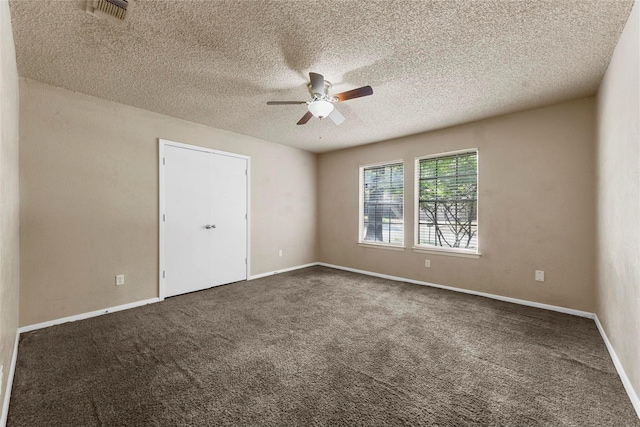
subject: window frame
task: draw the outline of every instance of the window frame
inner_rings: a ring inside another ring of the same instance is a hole
[[[481,254],[480,249],[480,238],[479,234],[480,226],[480,199],[479,195],[480,179],[479,173],[480,167],[480,159],[478,147],[452,151],[432,154],[415,157],[414,162],[414,234],[413,251],[419,253],[426,253],[461,257],[466,258],[479,258]],[[478,232],[477,237],[477,244],[475,249],[456,248],[422,244],[419,243],[420,229],[420,210],[419,206],[420,200],[420,161],[425,160],[451,156],[465,153],[475,153],[476,157],[476,198],[477,228]]]
[[[358,190],[359,194],[358,211],[359,215],[358,226],[358,245],[366,247],[377,247],[382,249],[401,250],[405,250],[406,235],[405,206],[406,182],[405,178],[406,174],[405,163],[403,159],[386,161],[368,164],[364,165],[360,165],[358,170],[359,176],[358,182],[360,186]],[[398,244],[368,241],[364,240],[364,169],[385,166],[399,165],[398,164],[402,165],[402,189],[403,193],[402,208],[402,224],[403,228],[402,235],[402,243]]]

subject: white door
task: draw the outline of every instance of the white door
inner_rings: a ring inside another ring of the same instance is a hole
[[[247,159],[177,146],[165,145],[163,165],[164,181],[164,210],[163,214],[164,238],[164,296],[172,296],[247,279]]]
[[[225,284],[247,279],[247,159],[220,155],[212,155],[212,170],[214,178],[212,180],[213,193],[212,206],[212,222],[217,228],[211,229],[212,243],[212,266],[215,285]]]

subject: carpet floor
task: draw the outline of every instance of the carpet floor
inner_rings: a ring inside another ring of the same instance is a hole
[[[433,288],[386,280],[322,267],[313,267],[247,282],[241,282],[168,299],[164,302],[26,333],[21,336],[7,426],[188,426],[252,425],[259,426],[383,425],[636,426],[640,424],[593,320]]]

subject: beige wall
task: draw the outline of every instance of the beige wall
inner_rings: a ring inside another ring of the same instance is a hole
[[[0,365],[4,367],[1,379],[0,402],[4,402],[7,379],[12,358],[18,324],[19,290],[19,199],[18,175],[19,105],[18,96],[19,90],[13,37],[8,3],[4,0],[0,2],[0,338]],[[3,407],[3,414],[8,409]]]
[[[158,296],[158,138],[214,148],[251,156],[251,275],[316,261],[316,155],[307,152],[204,126],[53,87],[26,79],[20,79],[21,275],[20,325],[27,325]],[[126,275],[126,284],[116,288],[113,276],[122,273]],[[285,252],[283,257],[277,256],[280,248]]]
[[[597,144],[597,220],[598,228],[597,251],[597,305],[596,312],[610,341],[634,388],[636,395],[640,394],[640,160],[640,5],[637,0],[613,56],[598,93],[597,114],[598,121]],[[636,408],[640,417],[640,404]]]
[[[595,106],[593,97],[567,103],[481,121],[442,130],[325,154],[319,155],[319,260],[323,262],[418,280],[588,311],[594,310],[594,227],[595,223],[594,184],[594,140]],[[468,148],[479,148],[479,243],[482,256],[477,260],[413,252],[413,173],[414,157]],[[358,169],[361,165],[404,158],[405,171],[405,252],[358,246]],[[546,282],[534,282],[535,269],[546,271]],[[431,259],[431,269],[424,268],[424,259]]]

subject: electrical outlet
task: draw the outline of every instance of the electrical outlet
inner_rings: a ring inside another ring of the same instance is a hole
[[[545,282],[544,271],[536,270],[535,273],[535,280],[539,282]]]
[[[116,284],[117,286],[124,285],[125,281],[125,275],[123,274],[121,275],[117,275],[116,278]]]
[[[428,260],[425,260],[425,266],[426,268],[430,268],[430,260],[426,259]]]
[[[278,253],[279,253],[279,257],[282,257],[283,255],[283,251],[281,248]]]

